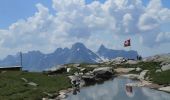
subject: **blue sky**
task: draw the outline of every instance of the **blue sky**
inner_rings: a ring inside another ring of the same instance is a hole
[[[129,50],[129,48],[125,48],[122,46],[125,39],[132,38],[132,45],[131,49],[136,50],[143,56],[148,56],[163,53],[168,53],[170,49],[170,0],[86,0],[84,5],[84,0],[0,0],[0,54],[2,58],[9,54],[14,54],[20,51],[26,52],[32,50],[39,50],[45,53],[53,52],[56,48],[61,47],[70,47],[73,43],[78,42],[82,42],[88,47],[95,51],[102,44],[109,48],[114,49],[120,49]]]
[[[36,11],[37,10],[35,6],[37,3],[41,3],[49,8],[52,13],[53,11],[53,10],[51,6],[52,5],[52,1],[50,0],[0,0],[0,23],[3,23],[1,24],[0,24],[0,28],[8,28],[9,25],[15,22],[20,19],[26,19],[28,17],[33,15]],[[163,5],[166,7],[170,8],[170,1],[168,0],[162,0]],[[143,0],[144,5],[147,5],[149,1],[150,0]],[[86,3],[90,3],[95,0],[86,0]],[[105,0],[100,0],[101,3],[105,2]]]

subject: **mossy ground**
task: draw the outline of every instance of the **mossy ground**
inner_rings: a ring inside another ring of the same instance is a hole
[[[138,67],[142,69],[143,70],[149,70],[149,71],[146,76],[147,77],[149,77],[149,80],[152,81],[154,82],[152,83],[156,83],[162,85],[169,85],[170,83],[170,70],[160,72],[156,72],[156,70],[161,70],[161,68],[160,63],[162,62],[140,62],[136,64],[125,64],[117,65],[125,68],[136,68]],[[138,74],[141,72],[132,71],[129,73]]]
[[[41,100],[41,98],[47,96],[42,92],[55,93],[62,89],[67,89],[65,88],[71,87],[69,80],[66,75],[48,76],[41,73],[33,72],[24,72],[14,71],[16,72],[10,71],[12,72],[8,72],[2,73],[0,75],[0,100]],[[26,83],[20,78],[24,78],[28,80],[29,81],[37,83],[38,85],[37,87],[26,85]]]

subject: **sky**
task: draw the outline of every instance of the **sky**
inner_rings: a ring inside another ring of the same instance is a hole
[[[81,42],[94,51],[96,51],[102,43],[103,44],[110,49],[136,50],[143,56],[148,56],[165,53],[170,53],[170,0],[0,0],[0,54],[0,58],[3,58],[10,54],[14,55],[16,53],[20,51],[25,52],[33,50],[39,50],[44,53],[48,53],[53,52],[56,48],[61,47],[71,47],[71,45],[77,42]],[[125,40],[130,38],[132,42],[132,46],[129,48],[124,48],[123,43]]]

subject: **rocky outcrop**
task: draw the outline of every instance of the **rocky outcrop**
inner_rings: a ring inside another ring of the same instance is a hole
[[[140,73],[139,78],[140,80],[144,80],[147,72],[148,72],[148,70],[144,70]]]
[[[170,64],[165,64],[167,65],[163,65],[161,68],[163,72],[164,71],[170,70]]]
[[[126,64],[137,64],[138,62],[139,61],[133,60],[127,60]]]
[[[122,74],[129,73],[131,71],[135,70],[135,68],[117,68],[113,70],[116,72]]]
[[[166,86],[168,87],[162,87],[157,90],[168,92],[170,93],[170,86]]]
[[[138,72],[139,72],[143,70],[139,67],[137,67],[136,70]]]
[[[93,75],[94,74],[96,78],[108,78],[112,77],[113,73],[112,67],[103,67],[99,68],[95,68],[93,71]]]

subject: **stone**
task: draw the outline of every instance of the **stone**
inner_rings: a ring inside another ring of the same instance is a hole
[[[88,67],[90,67],[95,68],[99,66],[97,65],[88,65]]]
[[[81,79],[77,76],[73,75],[74,76],[68,76],[71,81],[72,84],[75,84],[73,82]]]
[[[129,73],[131,71],[135,70],[135,68],[117,68],[113,70],[116,71],[118,73]]]
[[[45,92],[43,92],[44,94],[50,97],[53,97],[53,95],[49,93]]]
[[[30,82],[26,84],[37,87],[39,85],[33,82]]]
[[[70,72],[71,68],[67,68],[67,72]]]
[[[163,87],[158,89],[158,90],[168,92],[170,92],[170,86],[166,86],[168,87]]]
[[[138,79],[139,75],[135,74],[128,74],[126,75],[121,75],[124,77],[132,79]]]
[[[146,75],[148,71],[149,70],[144,70],[140,73],[139,78],[140,80],[144,80]]]
[[[163,72],[164,71],[170,70],[170,64],[165,64],[167,65],[163,65],[161,68]]]
[[[135,60],[127,60],[127,62],[125,63],[130,64],[137,64],[139,62]]]
[[[87,68],[83,68],[79,70],[82,72],[86,70],[86,69]]]
[[[126,62],[126,59],[122,57],[118,57],[116,58],[111,60],[112,63],[116,64],[120,64]]]
[[[138,72],[139,72],[143,70],[139,67],[137,67],[136,70]]]
[[[161,72],[162,72],[161,69],[157,69],[156,72],[156,73]]]
[[[42,100],[50,100],[47,98],[42,98]]]
[[[29,81],[27,79],[23,78],[21,78],[23,81],[27,83]]]
[[[59,94],[58,98],[61,100],[61,99],[65,99],[67,96],[65,92],[59,92]]]
[[[74,75],[72,76],[67,76],[70,78],[72,86],[73,85],[75,85],[75,83],[80,83],[80,87],[84,86],[85,84],[84,80],[82,80],[82,78],[78,75]]]
[[[112,76],[113,74],[112,67],[102,67],[98,68],[95,68],[93,71],[93,73],[96,77],[101,78],[108,78]]]

